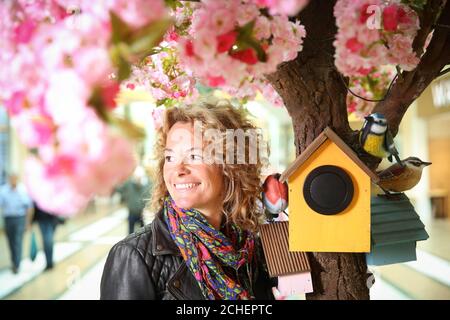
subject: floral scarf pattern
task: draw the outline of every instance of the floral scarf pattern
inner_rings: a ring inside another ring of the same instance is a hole
[[[248,272],[253,261],[255,240],[252,233],[241,229],[234,224],[227,224],[225,230],[216,230],[199,211],[194,209],[186,210],[178,207],[170,196],[164,200],[164,217],[170,231],[171,237],[177,245],[187,266],[196,279],[205,298],[212,300],[218,299],[227,300],[249,299],[253,298],[249,284],[249,279],[243,279],[241,284],[239,280],[238,269],[242,266],[247,266],[247,273],[250,279],[252,273]],[[224,267],[230,271],[226,272]]]

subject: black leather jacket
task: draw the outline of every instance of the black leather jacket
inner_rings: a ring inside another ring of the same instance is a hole
[[[142,300],[198,300],[205,299],[194,277],[183,260],[179,250],[169,233],[167,226],[162,217],[162,210],[156,216],[153,222],[118,243],[111,249],[104,267],[101,283],[101,295],[100,299],[105,300],[125,299]],[[261,248],[257,240],[258,269],[253,271],[253,289],[255,297],[262,300],[273,299],[271,288],[274,282],[268,277]]]

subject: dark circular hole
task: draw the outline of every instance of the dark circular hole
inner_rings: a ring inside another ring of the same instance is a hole
[[[347,192],[345,183],[340,177],[334,173],[324,173],[317,176],[312,180],[310,188],[311,196],[314,202],[325,208],[333,208],[340,205],[345,197]]]
[[[310,208],[321,214],[328,215],[336,214],[345,210],[352,201],[354,190],[352,181],[349,175],[342,168],[331,165],[327,165],[318,167],[311,171],[306,178],[303,189],[304,198]]]

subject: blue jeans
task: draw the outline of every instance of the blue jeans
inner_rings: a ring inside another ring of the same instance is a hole
[[[12,262],[15,269],[19,268],[22,257],[23,239],[25,230],[26,220],[26,216],[21,216],[17,217],[4,217],[5,225],[5,229],[9,245],[9,250],[10,248]]]
[[[53,257],[54,237],[54,233],[56,228],[57,222],[53,219],[43,219],[38,221],[39,226],[42,234],[44,251],[46,259],[47,267],[49,268],[53,267]]]
[[[129,214],[128,218],[129,230],[129,234],[131,234],[134,232],[136,223],[139,223],[139,227],[143,227],[144,224],[141,215],[131,214]]]

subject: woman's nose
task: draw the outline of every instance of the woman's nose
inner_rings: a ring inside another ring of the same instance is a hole
[[[190,173],[189,169],[186,165],[184,161],[181,161],[177,163],[174,169],[177,176],[180,176],[185,175]]]

